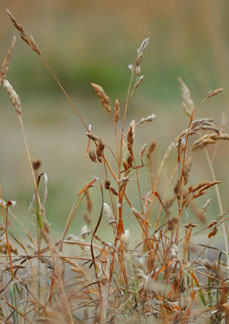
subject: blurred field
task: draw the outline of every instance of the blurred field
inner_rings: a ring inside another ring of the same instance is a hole
[[[56,0],[33,2],[13,0],[9,2],[3,0],[0,5],[1,13],[0,26],[1,58],[3,58],[15,32],[5,12],[7,6],[38,43],[42,52],[75,102],[88,124],[92,124],[95,132],[109,140],[110,128],[109,122],[90,85],[92,81],[102,85],[113,102],[117,96],[123,105],[129,78],[128,64],[135,59],[136,49],[145,37],[150,37],[150,44],[144,59],[142,66],[145,79],[131,103],[129,119],[138,119],[154,112],[159,118],[142,132],[139,129],[137,148],[149,138],[158,142],[158,149],[155,154],[155,169],[167,147],[176,135],[186,127],[187,120],[182,111],[180,92],[177,77],[182,77],[189,86],[195,103],[200,102],[210,89],[225,87],[224,93],[200,107],[199,117],[213,117],[219,126],[223,110],[228,117],[228,23],[227,14],[229,5],[227,1],[194,0],[189,3],[181,0],[167,1],[137,1],[133,0],[112,2],[91,0],[90,2]],[[49,220],[55,225],[64,225],[75,195],[99,170],[89,163],[83,167],[87,142],[82,126],[43,65],[30,49],[17,37],[16,48],[8,76],[21,97],[26,130],[33,157],[42,159],[42,171],[47,172],[49,179],[49,196],[47,206]],[[32,193],[32,182],[17,119],[5,93],[1,90],[0,95],[1,108],[0,131],[1,140],[0,145],[0,181],[5,199],[13,199],[18,202],[17,215],[25,215]],[[215,160],[217,178],[224,181],[220,188],[224,198],[228,195],[227,183],[228,177],[224,170],[228,156],[227,144],[219,144],[218,153],[221,157]],[[202,168],[193,171],[194,177],[208,179],[210,175],[202,155]],[[163,176],[166,182],[167,174]]]

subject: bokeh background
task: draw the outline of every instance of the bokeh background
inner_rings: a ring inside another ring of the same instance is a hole
[[[171,142],[186,126],[188,121],[182,110],[180,89],[176,77],[181,77],[189,86],[194,101],[197,105],[209,90],[221,87],[225,89],[223,93],[198,107],[197,117],[213,117],[217,126],[221,123],[223,111],[228,118],[229,88],[228,58],[229,22],[228,18],[229,2],[225,0],[194,0],[190,1],[178,0],[149,1],[121,0],[110,1],[104,0],[41,0],[37,1],[15,0],[8,1],[0,0],[0,56],[2,60],[14,35],[17,35],[17,42],[8,77],[19,94],[23,105],[23,117],[32,157],[42,159],[42,171],[49,175],[49,195],[47,205],[47,212],[50,222],[58,229],[62,228],[66,220],[77,192],[95,175],[100,175],[101,169],[89,162],[84,165],[87,142],[85,131],[77,117],[47,70],[36,55],[22,42],[7,16],[5,8],[9,8],[29,34],[33,35],[43,54],[72,98],[87,123],[92,125],[94,132],[105,139],[109,143],[113,144],[113,135],[109,118],[101,106],[89,82],[101,84],[114,104],[116,96],[120,101],[123,110],[130,74],[127,67],[136,59],[136,50],[144,38],[149,37],[150,43],[143,60],[142,69],[145,78],[130,104],[128,120],[138,120],[154,112],[158,117],[154,123],[138,129],[136,149],[140,150],[141,144],[155,140],[158,144],[154,156],[154,165],[156,169],[166,149]],[[0,179],[4,200],[17,200],[16,215],[29,223],[31,215],[27,215],[28,206],[32,196],[33,186],[22,137],[16,114],[10,103],[6,93],[0,88]],[[228,201],[228,143],[221,143],[217,149],[217,156],[214,162],[217,178],[223,182],[220,186],[225,211],[229,208]],[[211,178],[203,152],[193,155],[192,182]],[[83,205],[74,221],[73,231],[78,232],[84,221],[82,216],[85,205]],[[214,189],[209,192],[212,199],[212,207],[209,217],[216,218],[218,214]],[[159,188],[162,193],[171,171],[169,163],[162,176],[162,183]],[[96,207],[92,219],[95,224],[98,215]],[[97,201],[101,196],[92,193],[92,198]],[[176,158],[175,153],[171,159],[174,164]]]

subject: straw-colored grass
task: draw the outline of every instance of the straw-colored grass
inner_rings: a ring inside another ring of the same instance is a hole
[[[173,140],[165,153],[157,171],[154,167],[154,152],[157,148],[156,142],[151,140],[139,149],[135,149],[135,141],[139,128],[143,131],[146,123],[157,123],[155,113],[127,125],[128,106],[136,90],[144,80],[141,71],[142,60],[149,42],[148,38],[143,41],[138,49],[135,62],[129,65],[130,81],[124,106],[117,100],[113,106],[101,85],[91,83],[101,103],[108,114],[111,131],[114,135],[113,143],[107,143],[106,138],[102,138],[93,133],[91,127],[85,121],[42,54],[35,41],[25,31],[9,11],[9,16],[24,42],[28,44],[40,58],[54,78],[81,121],[88,139],[86,150],[87,163],[94,163],[105,171],[103,179],[95,176],[78,192],[61,237],[57,240],[53,239],[52,230],[47,220],[45,205],[47,197],[47,175],[40,172],[40,161],[33,161],[28,144],[23,121],[23,108],[18,95],[7,78],[7,71],[14,48],[15,37],[3,62],[0,73],[0,85],[6,89],[17,115],[23,136],[34,185],[34,194],[30,207],[37,224],[36,236],[30,233],[13,212],[14,201],[5,201],[1,190],[0,197],[2,218],[0,242],[1,264],[1,293],[0,316],[2,323],[158,323],[229,323],[228,284],[228,217],[222,206],[217,180],[208,151],[208,146],[216,144],[220,140],[229,140],[229,134],[221,131],[210,118],[195,119],[199,106],[196,108],[188,88],[183,81],[179,79],[183,100],[184,109],[189,119],[187,128]],[[191,172],[193,151],[204,150],[206,157],[206,165],[210,170],[212,178],[198,183],[192,183]],[[85,217],[85,225],[81,230],[81,238],[69,234],[71,224],[83,200],[87,205],[87,213]],[[218,218],[209,223],[206,216],[211,206],[208,196],[208,192],[213,186],[216,190],[220,213]],[[159,188],[161,172],[173,151],[177,157],[173,171],[165,188]],[[101,207],[95,226],[91,226],[92,202],[90,196],[91,190],[99,190],[101,199],[95,203]],[[133,217],[140,234],[135,238],[125,226],[124,221],[127,210]],[[225,250],[220,250],[210,245],[212,240],[223,228]],[[209,244],[198,244],[193,241],[193,233],[208,231]],[[106,242],[98,233],[102,220],[106,220],[107,231],[110,231],[110,241]],[[144,169],[148,171],[150,191],[143,192],[141,173]],[[218,256],[215,261],[207,260],[203,257],[204,252],[210,249],[214,250]],[[223,89],[219,88],[208,93],[201,103],[220,93]],[[13,227],[12,219],[25,230],[22,237]],[[133,200],[127,188],[134,186],[137,198]],[[198,199],[205,195],[206,204],[199,206]],[[44,181],[44,191],[41,198],[40,181]]]

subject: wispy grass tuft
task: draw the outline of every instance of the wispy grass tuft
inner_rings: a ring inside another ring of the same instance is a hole
[[[228,134],[217,127],[211,118],[195,119],[198,112],[187,85],[179,78],[183,100],[183,107],[189,119],[187,127],[169,145],[158,168],[154,167],[155,153],[157,149],[156,139],[150,139],[139,148],[136,143],[139,129],[143,132],[145,127],[155,127],[153,122],[158,122],[154,113],[137,121],[133,120],[127,126],[127,118],[129,103],[144,78],[141,73],[143,56],[149,43],[148,37],[143,41],[138,49],[135,62],[129,65],[130,77],[125,104],[120,103],[117,98],[113,105],[101,85],[91,84],[109,116],[110,130],[113,135],[113,143],[108,143],[106,138],[95,135],[85,121],[43,56],[35,41],[25,31],[12,14],[8,11],[12,23],[19,32],[22,39],[41,59],[58,84],[80,119],[87,136],[86,159],[87,163],[96,163],[97,167],[104,170],[103,178],[94,177],[83,186],[75,196],[62,236],[56,240],[48,221],[45,208],[48,192],[48,175],[40,172],[41,161],[32,159],[24,127],[22,105],[18,95],[6,77],[15,42],[15,37],[3,61],[0,73],[0,84],[8,93],[19,120],[34,187],[33,199],[29,209],[36,221],[37,234],[35,238],[27,230],[12,211],[13,201],[5,202],[0,190],[0,202],[3,221],[0,228],[1,280],[1,293],[0,318],[3,323],[138,323],[228,323],[229,314],[228,301],[228,234],[227,229],[228,217],[222,206],[216,175],[207,150],[208,146],[229,138]],[[192,156],[194,151],[201,153],[202,148],[205,153],[212,178],[194,184],[192,177]],[[83,229],[78,228],[79,236],[70,234],[71,224],[78,211],[79,206],[84,203],[87,207]],[[212,206],[208,194],[215,186],[220,214],[214,221],[209,222],[207,214]],[[175,165],[165,188],[161,184],[161,174],[172,153],[176,155]],[[211,246],[212,239],[220,233],[222,226],[224,231],[225,251]],[[196,234],[200,235],[207,230],[209,240],[207,244],[198,244],[194,239]],[[213,250],[219,254],[216,261],[206,260],[203,256],[204,250]],[[133,234],[125,224],[128,215],[135,224],[139,235]],[[148,191],[144,192],[141,179],[142,169],[148,173]],[[222,87],[208,93],[201,103],[221,93]],[[23,238],[13,226],[12,219],[18,222],[25,232]],[[100,210],[94,225],[91,216],[95,203]],[[98,190],[101,198],[92,202],[90,195],[91,190]],[[100,233],[102,223],[102,231],[108,231],[110,236],[108,243]],[[40,186],[41,178],[44,183],[43,202],[40,197]],[[199,197],[206,197],[204,206],[199,204]],[[136,191],[134,200],[129,192],[129,188]],[[70,247],[74,247],[73,254]]]

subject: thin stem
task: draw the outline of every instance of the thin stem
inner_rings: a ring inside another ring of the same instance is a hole
[[[223,222],[223,227],[225,246],[227,254],[227,263],[228,277],[229,275],[229,239],[228,230],[226,226],[226,222]],[[207,148],[204,148],[204,150],[207,160],[209,166],[213,181],[216,181],[216,178],[213,166],[208,152]],[[224,212],[223,211],[222,201],[221,198],[218,186],[216,183],[215,187],[218,204],[220,212],[220,216],[222,216]]]

